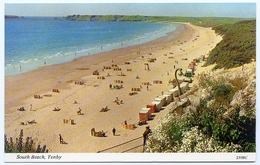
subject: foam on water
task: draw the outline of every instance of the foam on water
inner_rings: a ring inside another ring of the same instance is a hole
[[[30,71],[46,65],[50,65],[68,62],[76,58],[83,56],[90,55],[111,50],[130,46],[147,42],[166,35],[170,31],[174,31],[180,24],[153,23],[141,22],[92,22],[78,21],[56,20],[52,18],[32,18],[28,19],[5,19],[5,75],[14,75]]]

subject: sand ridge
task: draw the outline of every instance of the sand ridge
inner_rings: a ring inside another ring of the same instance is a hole
[[[145,129],[145,125],[139,127],[137,124],[139,120],[138,112],[144,107],[149,104],[158,96],[172,88],[168,81],[174,79],[174,72],[176,68],[186,69],[190,61],[203,55],[207,55],[222,38],[214,33],[211,29],[196,26],[188,24],[184,24],[176,33],[170,33],[166,36],[148,43],[110,51],[91,56],[78,58],[71,62],[67,63],[44,67],[34,71],[14,76],[5,76],[5,132],[8,137],[18,137],[20,129],[24,129],[24,135],[34,138],[36,142],[42,145],[46,144],[50,152],[66,153],[79,152],[87,153],[104,152],[142,152],[142,134]],[[148,125],[153,127],[159,119],[168,113],[172,103],[163,110],[156,114],[153,120],[148,121]],[[102,130],[106,133],[107,137],[94,137],[90,135],[90,131],[93,127],[98,131]],[[134,124],[138,126],[133,130],[129,130],[122,128],[122,124],[126,119],[129,124]],[[137,94],[130,96],[131,88],[142,88]],[[201,62],[196,69],[196,74],[206,70],[206,67],[201,67]],[[20,122],[25,122],[31,120],[36,120],[35,124],[20,125]],[[110,89],[109,84],[123,86],[121,89]],[[61,134],[67,144],[59,144],[59,134]],[[76,123],[72,125],[64,123],[63,119],[67,120],[72,119]],[[42,99],[33,99],[34,94],[42,95]],[[153,80],[161,80],[163,84],[154,84]],[[147,86],[142,85],[143,82],[151,82],[147,91]],[[115,103],[116,98],[123,101],[122,105]],[[110,109],[106,112],[99,111],[106,106]],[[25,107],[26,111],[16,111],[21,106]],[[112,130],[115,126],[117,136],[113,136]],[[98,76],[92,74],[96,69],[100,73]],[[60,93],[52,92],[52,89],[59,89]],[[59,107],[61,111],[53,111],[54,107]],[[122,70],[114,70],[114,65],[116,65]],[[82,111],[82,115],[77,114],[79,107]],[[83,85],[74,84],[76,82],[83,82]],[[149,59],[157,59],[153,62],[148,62]],[[149,64],[149,70],[147,70],[145,63]],[[104,69],[104,67],[111,67],[111,69]],[[99,80],[97,76],[105,78]],[[186,57],[189,60],[181,60]],[[32,111],[30,111],[30,105],[32,105]],[[51,98],[46,96],[51,94]],[[77,104],[73,104],[76,99]],[[122,74],[126,76],[117,76]],[[116,83],[119,81],[123,83]]]

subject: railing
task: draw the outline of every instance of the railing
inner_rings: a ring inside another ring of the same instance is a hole
[[[98,151],[97,153],[105,152],[109,152],[113,153],[114,152],[118,152],[116,153],[120,152],[122,153],[131,151],[135,149],[140,148],[140,152],[143,152],[143,136],[138,137],[136,138],[125,142],[111,147]],[[128,143],[131,147],[132,148],[128,148],[127,150],[127,147]],[[121,147],[124,148],[123,151],[119,151]],[[132,143],[134,142],[134,146],[133,144],[130,145],[130,143]]]

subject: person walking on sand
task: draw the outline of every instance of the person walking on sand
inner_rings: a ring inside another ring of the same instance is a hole
[[[115,136],[116,130],[115,128],[112,129],[113,135],[114,136]]]
[[[32,111],[32,104],[30,104],[30,111]]]

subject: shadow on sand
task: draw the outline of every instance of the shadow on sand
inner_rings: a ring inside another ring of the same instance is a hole
[[[142,138],[144,136],[139,136],[141,137],[138,137],[134,139],[130,140],[120,144],[107,148],[103,150],[98,151],[97,153],[99,153],[107,151],[115,148],[126,144],[134,141]],[[122,152],[126,152],[139,147],[143,145],[139,145],[137,146],[132,148],[124,151]],[[116,134],[115,136],[117,136]]]

